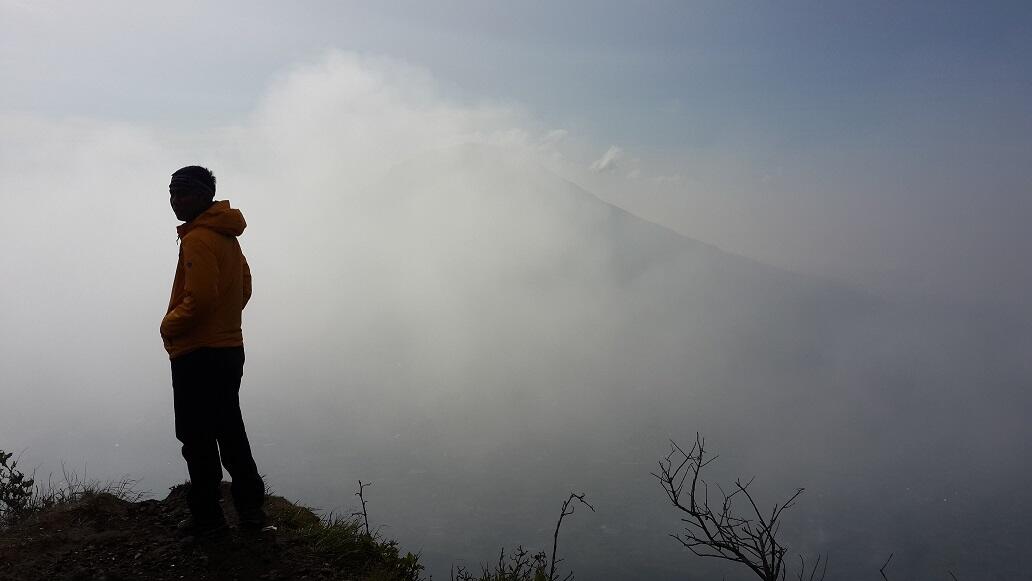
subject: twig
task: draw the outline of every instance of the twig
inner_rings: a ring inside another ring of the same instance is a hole
[[[883,565],[879,570],[882,577],[885,581],[889,581],[885,574],[885,570],[888,566],[894,555],[893,551],[889,556],[886,561]]]
[[[372,485],[372,483],[364,483],[359,479],[359,488],[355,495],[360,497],[362,511],[353,513],[353,516],[358,516],[360,513],[363,517],[366,536],[371,536],[366,506],[366,502],[364,498],[364,488]]]
[[[557,522],[553,537],[553,544],[548,581],[555,581],[555,570],[557,563],[562,560],[556,558],[559,532],[564,517],[575,513],[575,507],[570,504],[575,500],[585,505],[593,512],[595,512],[595,508],[585,500],[585,493],[577,494],[571,491],[569,497],[562,503],[561,512]],[[572,573],[563,579],[566,581],[572,578]]]

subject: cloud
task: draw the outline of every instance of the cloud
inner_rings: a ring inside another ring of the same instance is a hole
[[[568,137],[568,131],[563,129],[556,129],[550,131],[541,139],[540,144],[543,146],[556,144],[564,140]]]
[[[682,183],[684,178],[681,174],[674,174],[672,175],[661,175],[654,178],[654,181],[659,184],[678,184]]]
[[[598,159],[593,162],[590,167],[591,171],[596,173],[609,172],[614,171],[617,167],[618,160],[622,158],[624,153],[622,148],[613,145]]]
[[[554,129],[546,132],[537,142],[536,149],[544,158],[548,158],[555,162],[559,162],[564,159],[564,154],[559,150],[559,145],[568,139],[569,135],[568,131],[564,129]]]
[[[325,185],[325,180],[339,176],[370,177],[423,151],[439,149],[470,142],[522,147],[528,142],[526,123],[512,108],[494,104],[465,105],[453,103],[441,95],[436,81],[428,70],[393,59],[332,50],[322,60],[295,69],[272,85],[251,122],[242,129],[249,134],[248,141],[298,174],[314,185]]]
[[[154,327],[162,314],[176,249],[175,223],[167,206],[167,179],[174,168],[197,162],[212,168],[219,179],[219,197],[242,209],[250,225],[242,240],[256,277],[256,298],[248,313],[247,331],[255,350],[274,349],[288,362],[306,362],[311,344],[360,351],[412,335],[414,343],[433,347],[390,356],[428,377],[461,376],[481,342],[465,335],[474,322],[461,298],[472,289],[493,288],[488,296],[508,297],[516,304],[537,304],[538,288],[511,282],[511,272],[525,272],[554,259],[556,248],[583,252],[585,266],[602,263],[594,246],[562,217],[567,197],[530,198],[526,188],[567,188],[547,172],[532,173],[536,181],[527,187],[523,168],[554,156],[554,146],[570,138],[567,130],[544,127],[513,106],[489,102],[464,103],[445,97],[429,71],[397,60],[332,50],[321,58],[286,70],[269,84],[254,109],[235,125],[186,130],[173,126],[8,114],[0,115],[0,171],[6,191],[19,191],[0,220],[0,246],[19,250],[0,255],[2,270],[20,285],[0,288],[0,304],[22,304],[27,295],[38,299],[4,320],[12,340],[0,343],[0,367],[15,385],[29,380],[12,370],[44,367],[30,364],[48,329],[68,325],[67,339],[84,365],[48,368],[43,379],[60,400],[83,384],[102,385],[104,353],[118,350],[121,339],[133,336],[132,356],[146,362],[124,377],[126,389],[166,375]],[[485,280],[452,271],[455,262],[475,251],[493,257]],[[581,288],[572,287],[562,308],[539,314],[555,322],[584,311]],[[86,251],[110,246],[112,231],[96,224],[109,224],[134,242],[125,251],[92,255]],[[487,222],[511,212],[520,217],[518,230],[506,220]],[[425,329],[436,329],[436,341],[418,341]],[[520,240],[520,254],[498,248]],[[548,269],[571,279],[570,266]],[[89,329],[109,329],[103,337],[91,337]],[[327,321],[348,321],[339,331]],[[61,283],[42,273],[61,272]],[[318,385],[333,385],[335,374]],[[576,163],[582,174],[587,157]]]

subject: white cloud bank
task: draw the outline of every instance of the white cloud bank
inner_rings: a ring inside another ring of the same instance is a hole
[[[12,306],[1,315],[6,337],[0,344],[0,374],[8,386],[17,386],[6,409],[22,409],[16,417],[0,413],[0,436],[32,432],[31,426],[116,421],[103,411],[82,417],[78,411],[97,399],[121,398],[126,407],[153,404],[165,394],[167,370],[156,329],[164,310],[177,249],[174,219],[168,207],[166,183],[176,167],[197,163],[212,167],[219,179],[218,197],[241,207],[250,225],[242,241],[256,271],[256,299],[272,296],[270,285],[281,285],[309,308],[316,298],[302,279],[287,280],[281,273],[326,272],[326,262],[343,260],[326,242],[332,240],[361,244],[360,219],[370,203],[369,187],[394,166],[425,153],[465,143],[494,144],[515,157],[549,157],[538,149],[543,142],[554,148],[566,133],[539,129],[516,109],[493,104],[462,104],[443,97],[429,72],[394,60],[333,51],[317,61],[291,70],[273,82],[253,113],[242,124],[186,134],[176,128],[86,119],[50,118],[14,113],[0,113],[0,190],[6,207],[0,218],[0,266],[8,283],[0,286],[0,304]],[[42,420],[32,412],[42,400],[71,403],[48,413],[70,417]],[[119,381],[111,383],[110,355],[116,354],[137,364],[118,371]],[[252,326],[262,327],[262,300],[256,300]],[[39,356],[43,350],[63,360],[59,366]],[[318,289],[319,301],[334,296],[334,289]],[[301,308],[315,319],[325,315]]]

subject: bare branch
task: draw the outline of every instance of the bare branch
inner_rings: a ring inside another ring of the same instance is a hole
[[[890,553],[890,554],[886,561],[883,565],[879,570],[882,577],[885,581],[889,581],[885,574],[885,570],[888,566],[892,559],[895,553]]]
[[[823,557],[823,567],[819,576],[817,576],[817,572],[822,563],[822,556],[818,553],[816,561],[808,570],[805,558],[799,554],[800,567],[797,576],[797,581],[824,581],[827,569],[827,559]],[[807,577],[807,571],[809,571],[809,575]]]
[[[698,432],[694,444],[687,451],[672,440],[669,454],[658,462],[659,470],[652,474],[660,483],[667,497],[676,509],[682,513],[683,532],[670,535],[696,556],[720,559],[743,564],[765,581],[783,580],[786,573],[785,557],[787,549],[778,538],[782,516],[785,510],[793,506],[804,489],[798,489],[782,503],[775,503],[768,513],[761,510],[750,489],[755,477],[745,481],[737,479],[729,491],[717,486],[720,497],[711,501],[708,482],[702,477],[702,470],[715,460],[716,456],[707,455],[705,440]],[[816,580],[822,561],[826,570],[827,560],[820,556],[810,569],[801,556],[799,579]],[[741,497],[747,505],[746,513],[740,513],[734,502]]]
[[[360,512],[356,512],[351,516],[356,516],[361,515],[364,520],[365,535],[370,536],[370,530],[366,505],[367,503],[364,498],[364,488],[371,486],[372,482],[364,483],[359,479],[359,490],[354,494],[360,498],[362,510]]]
[[[564,517],[570,515],[574,514],[576,506],[571,504],[575,500],[586,506],[593,512],[595,512],[595,508],[585,500],[586,494],[570,492],[569,497],[562,503],[561,512],[557,522],[553,537],[553,544],[548,581],[555,581],[555,569],[557,564],[563,560],[556,558],[559,531]],[[562,581],[570,581],[573,575],[571,571]]]

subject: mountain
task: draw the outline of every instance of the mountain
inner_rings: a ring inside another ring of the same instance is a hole
[[[665,535],[680,526],[649,473],[671,439],[688,441],[701,431],[722,456],[713,475],[717,482],[757,474],[766,504],[801,486],[808,488],[789,534],[801,551],[831,553],[836,578],[868,578],[894,550],[898,574],[913,577],[953,572],[1018,571],[1028,558],[1010,550],[972,533],[1031,506],[1019,492],[1031,480],[1017,443],[1027,439],[1029,325],[1023,321],[947,306],[899,302],[826,281],[773,268],[675,233],[617,208],[529,160],[500,148],[463,146],[426,154],[396,166],[377,183],[311,193],[293,219],[306,228],[304,239],[291,241],[297,250],[318,249],[319,263],[284,264],[272,300],[285,305],[303,295],[305,306],[259,322],[261,331],[301,328],[302,344],[282,344],[254,357],[276,362],[261,369],[262,396],[290,402],[307,421],[268,435],[278,449],[316,457],[323,473],[376,475],[380,494],[399,503],[384,520],[407,523],[398,536],[424,545],[430,570],[444,571],[455,555],[483,556],[502,546],[544,537],[552,503],[570,488],[583,489],[600,509],[571,523],[569,564],[590,579],[618,579],[647,572],[652,579],[681,578],[686,569],[708,572]]]

